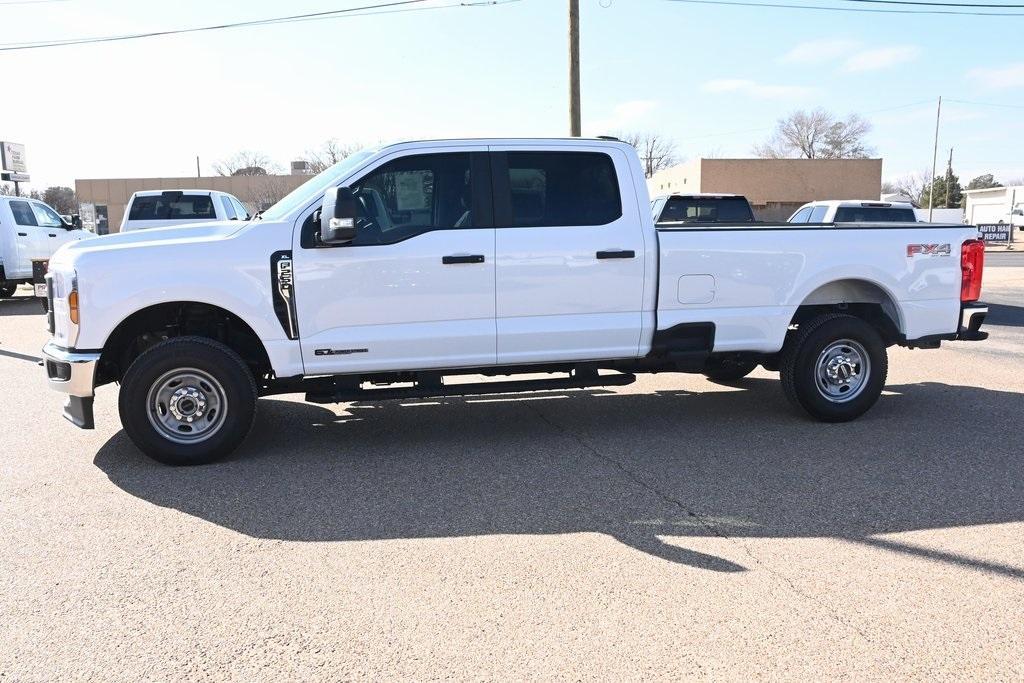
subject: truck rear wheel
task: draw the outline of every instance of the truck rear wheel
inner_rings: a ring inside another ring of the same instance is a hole
[[[228,455],[244,440],[254,421],[257,390],[252,374],[238,354],[219,342],[201,337],[179,337],[164,341],[148,349],[133,362],[124,376],[119,398],[119,410],[122,424],[131,439],[145,454],[162,463],[173,465],[196,465],[212,462]]]
[[[887,357],[885,345],[878,331],[862,319],[847,314],[826,314],[800,325],[794,337],[788,341],[783,351],[780,372],[784,393],[791,402],[818,420],[829,422],[843,422],[857,418],[871,408],[877,401],[885,384],[887,372]]]
[[[17,288],[17,284],[13,282],[4,282],[0,284],[0,298],[8,298],[12,297],[15,293]]]

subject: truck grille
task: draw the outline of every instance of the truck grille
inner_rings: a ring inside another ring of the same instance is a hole
[[[51,335],[55,332],[54,305],[54,288],[52,275],[45,278],[46,285],[47,307],[47,322],[48,330]]]

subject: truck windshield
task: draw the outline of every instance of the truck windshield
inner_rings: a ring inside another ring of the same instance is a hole
[[[364,162],[377,153],[378,149],[366,149],[355,153],[349,156],[308,180],[261,214],[265,220],[279,220],[312,200],[340,181]]]
[[[685,221],[690,222],[750,222],[754,220],[749,204],[744,197],[671,197],[667,201],[657,222]]]

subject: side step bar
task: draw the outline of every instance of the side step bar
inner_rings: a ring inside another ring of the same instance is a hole
[[[515,393],[550,390],[581,389],[590,387],[630,385],[637,380],[635,374],[621,373],[602,375],[595,373],[581,373],[570,377],[454,384],[446,385],[442,382],[432,383],[418,383],[413,387],[366,389],[355,387],[342,389],[332,392],[308,392],[305,398],[307,402],[323,404],[349,402],[440,397]]]

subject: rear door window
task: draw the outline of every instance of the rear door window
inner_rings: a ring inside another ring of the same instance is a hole
[[[916,222],[916,215],[912,209],[885,207],[841,207],[837,209],[835,222]]]
[[[17,225],[26,226],[39,226],[35,215],[28,201],[10,201],[10,207]]]
[[[618,180],[611,156],[598,152],[546,152],[506,152],[509,214],[509,225],[519,227],[538,227],[603,225],[613,222],[623,215]]]
[[[129,214],[129,220],[213,220],[217,218],[212,198],[208,195],[167,193],[160,195],[149,195],[137,196],[132,204]]]

